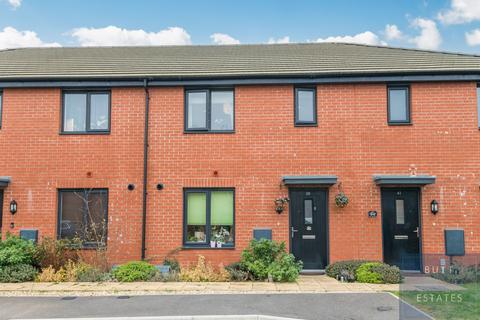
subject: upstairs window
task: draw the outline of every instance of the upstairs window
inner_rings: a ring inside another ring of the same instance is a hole
[[[316,94],[316,90],[313,88],[295,88],[295,126],[313,126],[317,125]]]
[[[477,88],[477,107],[478,112],[477,114],[478,118],[477,122],[478,120],[478,126],[480,129],[480,84]],[[1,104],[0,106],[1,108]]]
[[[192,132],[234,132],[234,94],[233,90],[217,89],[214,90],[206,89],[204,90],[187,90],[185,96],[185,115],[185,131]]]
[[[79,239],[84,246],[91,247],[106,246],[107,227],[108,189],[70,189],[68,190],[59,190],[59,222],[58,239]]]
[[[0,92],[0,130],[2,126],[2,111],[3,95],[1,91]]]
[[[410,113],[410,101],[409,86],[387,86],[388,110],[388,122],[390,125],[405,124],[411,124]]]
[[[63,92],[63,110],[62,133],[108,133],[110,130],[110,93],[101,91],[81,92]]]

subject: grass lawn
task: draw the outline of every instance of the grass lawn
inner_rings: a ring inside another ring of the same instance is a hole
[[[480,282],[463,285],[467,290],[457,291],[432,292],[422,291],[416,291],[396,292],[395,294],[401,296],[399,297],[439,320],[444,319],[480,319]]]

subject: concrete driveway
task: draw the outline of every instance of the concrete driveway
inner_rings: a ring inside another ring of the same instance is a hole
[[[364,320],[432,319],[408,305],[399,302],[397,298],[388,293],[320,293],[318,294],[258,294],[240,295],[235,294],[223,295],[173,295],[151,296],[69,297],[0,297],[0,319],[36,319],[59,318],[81,318],[130,317],[141,317],[209,315],[264,315],[302,319],[335,319]]]

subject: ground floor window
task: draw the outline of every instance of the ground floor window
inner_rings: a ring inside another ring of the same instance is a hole
[[[58,237],[61,239],[78,239],[84,246],[97,247],[106,245],[107,228],[108,194],[108,189],[70,189],[66,190],[59,190],[59,210]]]
[[[186,246],[203,247],[213,247],[213,242],[220,243],[222,247],[234,247],[234,189],[185,189],[184,196],[184,243]],[[219,245],[214,246],[219,247]]]

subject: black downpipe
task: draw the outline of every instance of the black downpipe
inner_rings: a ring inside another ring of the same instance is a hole
[[[146,233],[147,211],[147,177],[148,169],[147,171],[148,159],[148,148],[149,146],[148,141],[149,119],[149,103],[150,99],[148,87],[148,80],[144,78],[145,102],[145,113],[144,136],[144,148],[143,171],[143,199],[142,222],[142,229],[141,260],[144,260],[146,256]]]

